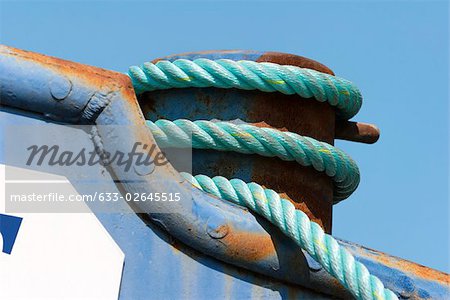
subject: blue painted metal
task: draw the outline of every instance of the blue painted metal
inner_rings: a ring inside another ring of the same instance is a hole
[[[0,96],[2,100],[2,104],[22,109],[26,111],[41,112],[48,115],[55,114],[66,120],[78,120],[82,111],[91,97],[92,90],[85,87],[83,82],[74,78],[68,78],[67,75],[63,74],[53,65],[47,65],[43,64],[39,61],[29,60],[18,57],[14,52],[7,48],[2,47],[2,68],[0,85]],[[62,98],[67,98],[62,102]]]
[[[140,217],[125,203],[118,203],[131,213],[115,214],[96,214],[126,255],[125,266],[121,291],[121,299],[153,297],[158,298],[201,297],[221,298],[229,296],[234,298],[265,297],[292,297],[327,298],[324,294],[347,298],[349,294],[332,278],[294,244],[269,224],[240,208],[210,196],[181,181],[177,172],[169,165],[155,168],[151,175],[125,174],[119,169],[111,169],[103,176],[113,179],[132,176],[132,180],[111,186],[118,190],[129,192],[142,192],[161,191],[180,192],[188,201],[181,201],[171,208],[170,214],[157,202],[140,203],[138,209],[148,213]],[[49,116],[72,123],[94,123],[98,125],[129,125],[129,134],[117,136],[116,126],[99,126],[98,136],[102,141],[104,149],[113,152],[117,150],[128,151],[136,141],[152,145],[154,141],[146,127],[128,79],[120,74],[2,47],[0,51],[0,78],[3,104],[36,113],[43,118]],[[365,248],[340,241],[344,245],[377,276],[383,280],[386,286],[404,298],[419,299],[444,299],[449,296],[448,275]],[[72,83],[71,91],[67,92],[67,82],[62,83],[62,87],[52,90],[51,77],[63,75]],[[26,83],[6,78],[15,74],[15,68]],[[224,227],[227,232],[221,239],[211,231],[220,232]],[[33,76],[27,77],[22,70],[25,65]],[[82,193],[95,193],[95,187]],[[6,107],[3,111],[14,112]]]

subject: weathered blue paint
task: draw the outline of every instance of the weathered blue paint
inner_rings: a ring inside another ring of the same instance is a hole
[[[137,192],[160,191],[163,184],[165,191],[181,194],[181,198],[187,200],[170,204],[170,214],[161,202],[140,202],[135,204],[139,210],[147,212],[149,219],[162,227],[174,237],[189,246],[230,264],[287,282],[311,287],[318,291],[333,294],[348,296],[347,292],[339,285],[335,279],[322,270],[314,273],[310,272],[304,256],[299,247],[293,242],[267,223],[257,219],[246,210],[223,201],[200,191],[178,177],[178,173],[167,166],[156,168],[152,174],[142,176],[132,173],[126,173],[121,169],[117,168],[113,170],[117,178],[125,178],[129,180],[122,184],[125,190],[133,193]],[[141,116],[134,111],[127,108],[127,101],[111,101],[108,106],[97,118],[95,122],[99,125],[125,125],[127,121],[132,126],[144,121]],[[154,143],[150,133],[142,126],[137,126],[135,131],[126,136],[121,136],[120,141],[102,138],[102,144],[105,149],[112,149],[126,153],[135,141],[150,145]],[[230,227],[230,231],[225,239],[217,239],[208,235],[208,227],[212,220],[217,224]],[[253,249],[247,249],[252,253],[268,252],[264,255],[245,255],[245,241],[242,237],[241,233],[245,233],[244,239],[260,239],[260,243],[252,245]],[[112,126],[100,126],[99,131],[99,137],[118,136],[114,132],[118,127]],[[229,250],[241,248],[240,252]]]
[[[340,243],[345,246],[355,257],[359,261],[363,263],[374,275],[379,277],[383,282],[386,287],[394,291],[403,299],[448,299],[450,296],[450,283],[448,274],[438,271],[430,269],[396,257],[390,256],[386,254],[345,241],[340,240]]]
[[[98,218],[126,254],[121,293],[122,299],[149,298],[220,298],[281,297],[326,298],[325,294],[348,297],[348,293],[338,286],[336,281],[307,256],[298,247],[269,224],[243,209],[210,196],[181,181],[176,172],[170,165],[156,168],[152,175],[128,174],[117,168],[101,174],[111,179],[112,192],[118,190],[119,186],[112,183],[114,179],[132,176],[131,180],[120,184],[120,189],[129,192],[155,192],[166,191],[182,193],[187,198],[171,208],[170,214],[157,202],[140,204],[139,209],[148,213],[142,220],[126,203],[120,203],[126,212],[119,214],[97,214]],[[114,126],[99,128],[98,136],[102,141],[104,149],[113,152],[117,150],[128,151],[137,140],[149,145],[155,142],[144,125],[144,120],[128,83],[114,73],[110,76],[101,76],[97,73],[82,74],[84,66],[78,65],[76,72],[54,66],[50,68],[41,62],[34,64],[32,58],[20,58],[10,48],[0,48],[0,75],[3,104],[45,116],[50,115],[71,123],[90,122],[99,125],[130,125],[129,135],[119,135]],[[366,264],[370,272],[382,279],[386,286],[404,298],[419,299],[446,299],[450,294],[447,275],[380,253],[341,241],[358,259]],[[265,241],[265,243],[252,245],[254,251],[267,250],[266,254],[252,257],[229,251],[234,247],[241,247],[246,241]],[[51,87],[52,77],[63,75],[72,83],[70,91],[65,81],[60,87]],[[221,239],[210,235],[211,229],[226,225],[229,230],[225,238]],[[92,185],[90,190],[79,191],[86,194],[96,192]],[[23,70],[24,65],[32,76],[27,76]],[[16,68],[19,75],[14,77]],[[9,113],[15,112],[4,108]]]
[[[68,78],[66,74],[61,73],[51,65],[44,65],[40,62],[26,59],[15,55],[15,53],[6,47],[2,47],[0,81],[0,96],[2,100],[2,104],[22,109],[26,111],[39,112],[44,112],[49,115],[55,114],[66,120],[78,120],[82,111],[91,97],[92,89],[85,86],[85,83],[75,78]]]

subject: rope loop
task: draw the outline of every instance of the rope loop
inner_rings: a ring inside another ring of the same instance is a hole
[[[195,87],[235,88],[247,90],[259,90],[265,92],[279,92],[289,95],[297,94],[304,98],[313,98],[321,102],[326,102],[337,108],[337,117],[344,119],[349,119],[357,114],[362,104],[362,96],[358,88],[349,81],[341,78],[309,69],[292,66],[288,66],[265,62],[244,61],[235,61],[227,59],[211,60],[203,58],[192,60],[178,59],[173,62],[162,60],[155,63],[144,63],[142,67],[131,66],[128,73],[133,83],[136,93],[140,94],[144,92],[163,89]]]

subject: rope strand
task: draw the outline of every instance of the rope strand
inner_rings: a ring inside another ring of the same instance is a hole
[[[343,119],[348,119],[356,115],[362,104],[362,96],[357,87],[347,80],[331,75],[308,69],[265,62],[260,63],[251,61],[235,61],[226,59],[212,60],[201,58],[194,60],[178,59],[173,62],[162,60],[154,64],[147,62],[140,67],[134,66],[130,67],[128,73],[133,83],[136,93],[140,94],[147,91],[175,88],[200,87],[235,88],[247,90],[258,90],[266,92],[279,92],[289,95],[297,94],[304,98],[314,98],[318,101],[328,103],[337,108],[337,115]]]
[[[376,277],[370,274],[366,267],[355,259],[344,247],[340,246],[333,237],[325,233],[317,223],[311,221],[306,214],[299,210],[288,200],[280,197],[275,191],[264,188],[256,183],[246,183],[239,179],[229,180],[219,175],[213,178],[203,175],[193,176],[187,173],[181,173],[184,178],[200,189],[215,196],[248,208],[262,216],[275,225],[285,234],[292,239],[324,267],[327,272],[334,276],[358,299],[397,299],[396,295],[390,290],[385,288],[382,282]]]
[[[324,142],[319,141],[293,133],[285,132],[270,128],[262,128],[247,124],[234,124],[227,122],[214,122],[201,120],[193,121],[182,119],[172,121],[160,119],[155,122],[147,121],[147,125],[150,129],[156,141],[160,147],[170,147],[204,149],[211,149],[221,151],[232,151],[249,154],[257,154],[269,157],[276,157],[288,161],[295,161],[304,166],[313,166],[317,171],[324,172],[334,180],[335,184],[334,199],[335,204],[345,199],[356,190],[360,179],[359,170],[355,162],[342,151]]]

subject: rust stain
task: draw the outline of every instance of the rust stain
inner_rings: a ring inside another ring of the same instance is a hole
[[[172,250],[174,254],[181,254],[183,250],[182,245],[182,244],[173,238],[169,241],[169,245],[170,245]]]
[[[99,90],[120,90],[127,100],[136,101],[134,90],[130,78],[124,74],[74,62],[62,59],[15,48],[11,47],[3,46],[0,49],[3,54],[20,58],[42,66],[43,67],[66,76],[70,79],[74,78],[81,80],[87,84],[92,86]]]
[[[373,259],[388,267],[401,270],[403,272],[410,273],[427,280],[433,280],[438,281],[445,284],[450,284],[450,275],[440,271],[432,269],[422,265],[398,258],[394,256],[391,256],[373,249],[362,247],[362,249],[357,249],[361,254],[369,256]]]
[[[304,167],[293,161],[283,161],[277,158],[265,157],[252,154],[244,154],[233,152],[219,152],[212,150],[207,150],[195,149],[193,152],[193,160],[201,159],[202,164],[194,164],[192,171],[196,174],[204,174],[210,176],[215,176],[218,174],[227,178],[240,178],[245,181],[253,181],[267,188],[273,189],[283,197],[291,201],[297,209],[302,210],[312,220],[316,222],[324,228],[326,232],[331,232],[333,186],[332,179],[328,177],[325,173],[317,171],[311,167]],[[249,163],[253,172],[248,172]]]
[[[239,260],[248,261],[253,261],[262,260],[272,255],[276,252],[275,247],[271,238],[269,235],[256,234],[254,233],[243,231],[230,227],[229,228],[229,232],[221,241],[226,245],[228,254],[231,257],[233,257]]]
[[[387,256],[386,254],[381,254],[379,255],[374,255],[373,258],[387,266],[397,268],[404,271],[411,273],[428,280],[432,279],[441,282],[445,284],[450,284],[450,275],[440,271],[429,268],[425,266],[404,260],[397,260],[396,258]]]
[[[275,129],[282,132],[286,132],[289,130],[285,127],[278,128],[271,126],[264,121],[260,121],[262,122],[252,123],[248,123],[259,128],[266,128]]]
[[[333,182],[328,176],[309,167],[302,167],[296,162],[283,161],[277,158],[257,157],[251,157],[253,163],[251,181],[257,182],[282,194],[294,204],[296,208],[305,212],[309,218],[322,226],[326,232],[331,233],[332,223]],[[267,93],[263,95],[259,94],[250,98],[252,108],[248,113],[248,117],[257,127],[265,127],[276,128],[282,131],[288,131],[334,144],[334,137],[335,113],[333,108],[327,104],[300,98],[295,95],[282,95],[275,93]],[[241,156],[241,163],[250,158]],[[223,153],[224,157],[229,155]]]
[[[306,68],[315,70],[320,72],[329,74],[334,76],[334,72],[331,69],[324,65],[314,60],[301,56],[291,54],[276,52],[265,52],[256,62],[270,62],[282,65],[291,65],[296,66],[302,68]]]
[[[296,208],[306,213],[311,220],[317,222],[327,233],[331,233],[332,219],[333,183],[325,174],[318,172],[312,168],[303,167],[294,162],[289,162],[266,158],[264,159],[255,159],[252,176],[252,180],[264,185],[278,192],[283,197],[291,201]],[[263,127],[268,126],[278,128],[283,131],[289,131],[329,143],[334,145],[335,119],[335,109],[327,103],[321,103],[295,95],[285,95],[277,93],[257,93],[252,98],[252,108],[249,112],[249,118],[253,120],[259,120],[259,126]],[[324,65],[313,60],[297,55],[275,52],[266,52],[256,61],[276,63],[282,65],[291,65],[303,68],[307,68],[333,75],[333,71]]]
[[[336,123],[336,138],[351,141],[372,144],[378,141],[380,135],[380,131],[375,125],[357,122],[346,121],[342,120],[338,120]]]
[[[116,93],[120,95],[120,100],[125,101],[124,108],[131,113],[130,119],[134,122],[133,126],[140,126],[145,128],[145,121],[138,103],[131,80],[127,75],[120,73],[69,61],[49,56],[5,46],[1,46],[0,51],[5,55],[18,58],[20,60],[30,62],[41,66],[60,75],[65,76],[72,81],[79,82],[87,87],[92,87],[92,92],[107,93]],[[146,144],[154,144],[155,142],[147,130],[135,130],[136,140],[142,141]],[[167,166],[163,167],[171,173],[176,172]],[[159,154],[159,151],[154,152]]]
[[[297,66],[302,68],[306,68],[315,70],[332,75],[334,75],[334,73],[331,69],[324,65],[314,60],[301,56],[291,54],[269,51],[264,53],[258,58],[257,62],[270,62],[285,65],[292,65]],[[176,56],[184,56],[199,55],[197,56],[219,53],[228,54],[239,53],[248,54],[252,54],[257,53],[256,51],[234,50],[207,50],[205,51],[187,52],[176,54]],[[169,55],[160,58],[154,59],[151,63],[155,63],[162,60],[172,59],[175,55]]]
[[[254,90],[221,89],[213,88],[189,88],[181,91],[173,90],[152,92],[144,95],[140,100],[144,112],[153,112],[156,118],[171,118],[171,116],[163,116],[161,112],[155,111],[157,107],[164,107],[169,100],[170,105],[182,107],[186,106],[186,95],[191,95],[188,99],[197,104],[197,109],[186,108],[186,113],[176,117],[194,120],[199,118],[227,120],[239,119],[259,127],[276,129],[293,132],[333,144],[335,135],[335,109],[329,104],[303,98],[297,95],[286,95],[279,93],[266,93]],[[230,152],[212,153],[208,150],[193,150],[193,157],[203,162],[193,166],[192,173],[212,176],[219,175],[229,178],[239,178],[248,182],[253,181],[281,193],[295,205],[297,209],[304,211],[311,219],[321,225],[327,233],[331,233],[332,221],[333,181],[326,174],[318,172],[309,167],[302,167],[298,163],[283,161],[277,158],[271,158]],[[276,52],[266,52],[259,57],[258,62],[269,62],[312,69],[329,74],[334,75],[333,71],[325,66],[313,60],[295,55]],[[199,55],[204,54],[246,52],[234,50],[230,51],[210,51],[179,54],[180,56],[192,54]],[[183,93],[183,100],[177,100],[179,93]],[[240,108],[229,109],[236,106],[236,101],[240,102]],[[161,59],[166,59],[174,56],[169,56]]]

